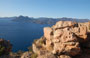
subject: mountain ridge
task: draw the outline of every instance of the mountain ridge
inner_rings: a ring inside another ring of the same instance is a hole
[[[90,21],[90,19],[83,19],[71,18],[64,17],[60,18],[53,18],[41,17],[37,18],[25,16],[19,15],[21,16],[15,17],[17,16],[13,17],[1,17],[0,19],[8,19],[6,18],[11,19],[13,20],[11,21],[18,22],[23,22],[28,23],[26,22],[31,23],[44,24],[54,24],[59,21],[69,21],[82,22],[86,22]]]
[[[82,19],[70,18],[62,17],[64,18],[52,18],[42,17],[36,18],[25,16],[20,16],[15,18],[14,17],[13,21],[20,22],[28,22],[41,24],[54,24],[59,21],[69,21],[82,22],[86,22],[90,21],[89,19]]]

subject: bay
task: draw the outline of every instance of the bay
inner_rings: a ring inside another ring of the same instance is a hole
[[[0,38],[4,38],[6,40],[10,40],[10,42],[13,46],[13,52],[15,52],[19,50],[25,51],[29,50],[27,48],[32,45],[33,41],[36,39],[41,38],[39,37],[43,36],[43,28],[51,25],[43,24],[44,25],[40,24],[30,23],[25,23],[15,22],[11,20],[13,19],[0,19]]]

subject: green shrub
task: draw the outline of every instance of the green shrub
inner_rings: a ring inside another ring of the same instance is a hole
[[[32,47],[31,45],[29,48],[28,46],[28,50],[31,52],[33,52]]]
[[[89,25],[89,29],[90,31],[90,27]]]
[[[0,56],[4,53],[5,49],[5,47],[1,46],[0,47]]]
[[[33,53],[31,56],[31,58],[37,58],[37,54]]]
[[[19,50],[17,53],[17,55],[22,55],[24,52],[25,51]]]
[[[41,45],[45,43],[44,42],[43,39],[39,41],[40,46]]]
[[[34,41],[34,45],[35,44],[38,39],[35,39]]]

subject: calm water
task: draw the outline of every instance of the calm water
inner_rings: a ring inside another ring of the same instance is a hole
[[[44,25],[32,23],[24,23],[14,22],[10,20],[12,19],[0,19],[0,38],[3,38],[7,40],[11,40],[10,41],[13,45],[13,51],[16,52],[16,51],[21,50],[26,51],[27,49],[27,47],[31,46],[34,39],[40,38],[43,34],[43,27],[49,26],[51,25]]]

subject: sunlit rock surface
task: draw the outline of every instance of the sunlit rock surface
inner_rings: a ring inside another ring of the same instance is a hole
[[[46,56],[44,55],[46,55],[45,51],[47,51],[53,55],[57,58],[67,58],[78,57],[78,55],[82,56],[84,53],[82,52],[85,52],[88,57],[89,57],[88,53],[85,51],[90,51],[90,22],[82,23],[73,22],[69,21],[60,21],[58,22],[54,25],[51,27],[45,27],[44,30],[44,36],[37,40],[35,40],[37,41],[33,43],[33,50],[35,54],[36,52],[39,56],[40,57]],[[43,55],[44,56],[40,55],[41,54],[44,53]],[[84,57],[85,58],[84,55],[82,58]]]

